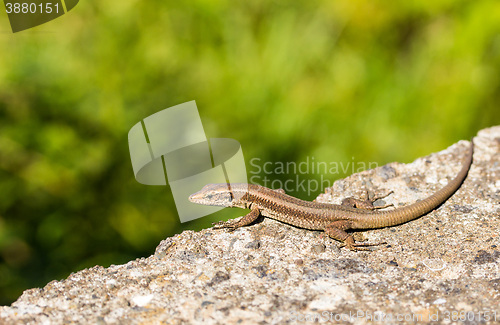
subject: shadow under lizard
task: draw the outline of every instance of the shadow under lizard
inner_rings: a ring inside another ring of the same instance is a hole
[[[225,184],[209,184],[203,187],[199,192],[193,194],[188,198],[191,202],[205,205],[242,208],[252,210],[247,214],[237,221],[217,222],[213,228],[225,228],[234,229],[249,225],[261,215],[298,227],[313,230],[323,230],[331,238],[343,242],[345,246],[351,250],[371,250],[367,247],[383,244],[356,243],[351,234],[347,233],[346,230],[383,228],[402,224],[424,215],[438,207],[456,192],[466,177],[473,160],[474,145],[471,139],[469,151],[463,162],[462,168],[453,180],[432,195],[410,205],[390,210],[376,211],[376,209],[384,208],[393,204],[375,208],[372,203],[382,197],[377,197],[370,200],[359,200],[351,198],[344,199],[342,205],[305,201],[286,194],[283,189],[275,190],[252,184]],[[384,197],[393,192],[389,192]]]

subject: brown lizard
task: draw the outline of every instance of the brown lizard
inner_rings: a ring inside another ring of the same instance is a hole
[[[239,220],[216,223],[214,228],[227,228],[234,229],[251,224],[261,215],[298,227],[313,230],[324,230],[327,235],[336,240],[343,242],[346,247],[352,250],[371,250],[366,247],[383,244],[356,243],[352,235],[345,230],[358,229],[373,229],[399,225],[424,215],[436,208],[448,199],[460,186],[466,177],[473,160],[473,143],[471,139],[470,148],[461,169],[454,179],[448,182],[448,184],[430,196],[413,204],[392,210],[373,211],[378,208],[384,208],[388,206],[374,207],[372,203],[381,197],[374,198],[370,200],[358,200],[350,198],[344,200],[341,205],[304,201],[286,194],[281,189],[275,190],[252,184],[210,184],[203,187],[199,192],[193,194],[188,198],[191,202],[205,205],[229,207],[237,207],[252,210]]]

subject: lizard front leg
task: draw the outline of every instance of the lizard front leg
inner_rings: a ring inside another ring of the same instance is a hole
[[[214,229],[229,228],[230,230],[234,230],[240,227],[246,226],[252,223],[258,218],[260,214],[260,210],[256,208],[253,208],[247,215],[243,216],[240,220],[236,221],[233,220],[229,221],[220,221],[216,223],[212,224]]]
[[[346,220],[340,220],[330,223],[324,230],[326,234],[330,237],[334,239],[342,242],[345,247],[353,251],[371,251],[368,247],[372,246],[376,246],[380,245],[385,244],[385,242],[375,243],[372,244],[368,243],[356,243],[353,236],[347,233],[345,230],[350,228],[350,223]]]

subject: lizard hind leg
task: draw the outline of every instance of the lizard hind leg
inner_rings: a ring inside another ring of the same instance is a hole
[[[345,247],[353,251],[371,251],[373,250],[368,247],[384,245],[388,243],[384,242],[374,243],[356,243],[353,237],[349,236],[346,240],[341,246],[342,247],[346,246]]]
[[[378,200],[386,197],[393,193],[393,191],[391,191],[385,194],[377,196],[372,197],[372,199],[370,199],[368,194],[368,190],[365,190],[365,195],[366,199],[357,199],[352,197],[344,198],[341,204],[343,206],[367,210],[371,210],[387,208],[388,207],[393,206],[393,204],[386,204],[382,206],[374,206],[373,203]]]
[[[342,230],[348,228],[348,224],[344,221],[338,221],[334,222],[325,228],[325,233],[330,237],[336,240],[343,242],[343,244],[339,247],[344,247],[344,246],[352,251],[372,251],[369,247],[373,246],[377,246],[381,245],[386,244],[386,242],[374,243],[356,243],[353,236],[349,234],[344,230]]]

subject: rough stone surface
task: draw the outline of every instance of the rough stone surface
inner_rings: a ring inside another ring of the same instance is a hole
[[[480,131],[475,140],[474,162],[465,183],[446,203],[427,215],[400,226],[357,233],[357,239],[389,243],[372,252],[354,252],[338,248],[338,242],[320,237],[321,233],[300,229],[267,219],[260,223],[231,232],[209,229],[198,232],[187,231],[162,241],[153,256],[106,268],[98,266],[75,273],[61,281],[52,281],[44,287],[27,290],[13,305],[0,308],[0,323],[11,324],[26,323],[39,324],[85,323],[106,324],[127,323],[210,324],[253,324],[310,323],[328,320],[338,323],[368,324],[378,319],[388,324],[435,320],[437,324],[463,323],[470,324],[500,322],[500,204],[500,126]],[[364,188],[375,194],[395,191],[383,201],[399,206],[408,204],[432,194],[454,176],[460,167],[469,142],[461,141],[444,151],[421,158],[410,164],[394,163],[354,175],[336,183],[316,200],[323,202],[340,203],[342,197],[362,195]]]

